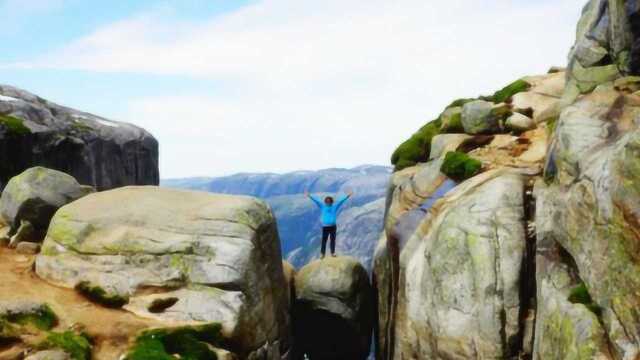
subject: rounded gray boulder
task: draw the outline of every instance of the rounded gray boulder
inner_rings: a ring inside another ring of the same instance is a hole
[[[28,222],[33,227],[34,237],[42,239],[54,214],[59,208],[88,194],[94,192],[93,187],[80,185],[73,177],[62,172],[42,167],[35,167],[27,170],[11,179],[2,193],[0,200],[0,215],[11,228],[10,235],[16,233],[23,222]]]
[[[289,350],[289,321],[287,292],[275,219],[267,204],[251,197],[223,195],[146,186],[142,187],[125,187],[92,194],[61,208],[54,216],[36,263],[36,273],[48,282],[76,290],[90,301],[109,307],[121,307],[139,317],[153,319],[166,325],[219,323],[227,349],[243,359],[278,359]]]
[[[311,360],[352,360],[365,359],[369,356],[373,321],[373,294],[368,275],[365,269],[357,260],[347,257],[337,257],[313,262],[302,268],[296,276],[296,301],[294,307],[294,334],[296,351],[293,360],[303,359],[306,354]]]

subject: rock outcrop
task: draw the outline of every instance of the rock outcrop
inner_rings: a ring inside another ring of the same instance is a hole
[[[157,185],[159,181],[158,158],[158,143],[147,131],[132,125],[113,121],[97,116],[55,104],[28,92],[10,86],[0,85],[0,190],[4,187],[10,178],[33,166],[42,166],[62,171],[74,177],[82,184],[95,186],[99,191],[127,185]]]
[[[80,185],[73,177],[61,172],[41,167],[35,167],[27,170],[11,179],[2,193],[0,200],[0,215],[11,228],[9,235],[23,234],[28,231],[32,233],[13,238],[11,244],[15,245],[22,240],[42,241],[54,213],[61,207],[67,204],[95,191],[92,187]]]
[[[431,126],[430,132],[416,133],[413,137],[426,135],[430,148],[415,166],[397,168],[389,187],[384,231],[376,249],[373,280],[377,295],[378,320],[377,333],[377,359],[428,358],[441,359],[476,358],[506,358],[531,355],[533,350],[533,322],[523,322],[535,309],[535,240],[531,234],[533,216],[531,191],[535,180],[541,178],[553,117],[561,101],[564,87],[564,72],[555,72],[544,75],[527,77],[518,80],[492,95],[478,100],[466,99],[453,102]],[[394,157],[410,164],[410,140],[399,148]],[[457,107],[461,108],[460,126],[452,126],[447,114]]]
[[[53,218],[41,252],[36,261],[36,271],[39,276],[57,285],[76,289],[90,300],[109,306],[120,306],[138,316],[152,319],[168,324],[188,324],[219,323],[226,347],[242,359],[281,359],[289,351],[288,293],[283,271],[277,229],[272,213],[264,203],[253,198],[164,189],[153,187],[125,187],[119,189],[92,194],[61,208]]]
[[[296,276],[296,300],[294,307],[295,360],[302,359],[305,354],[312,360],[354,360],[365,359],[369,356],[374,313],[371,287],[366,270],[357,260],[345,257],[332,258],[311,262],[302,268]]]
[[[636,183],[640,182],[640,32],[637,25],[640,8],[634,1],[591,0],[584,9],[566,73],[558,68],[546,75],[522,78],[490,96],[455,101],[436,119],[399,147],[393,157],[397,168],[390,185],[384,231],[377,248],[374,269],[374,284],[378,294],[378,359],[431,358],[436,359],[529,357],[538,359],[634,359],[640,356],[640,192]],[[467,153],[456,157],[460,171],[451,172],[444,152]],[[482,161],[482,173],[462,171],[473,161]],[[444,174],[469,174],[448,187]],[[430,144],[430,151],[420,152],[414,146]],[[463,131],[472,137],[441,135]]]
[[[599,309],[596,313],[600,318],[618,359],[631,359],[640,356],[640,264],[638,255],[640,196],[636,185],[640,179],[639,165],[640,133],[637,122],[640,111],[640,97],[611,89],[597,89],[591,93],[582,96],[573,104],[564,109],[558,122],[552,147],[548,155],[547,175],[548,185],[541,184],[537,190],[538,207],[542,209],[535,221],[542,232],[538,237],[553,241],[565,251],[579,280],[584,282],[590,296]],[[540,341],[543,345],[546,339],[542,337]],[[576,321],[577,317],[573,316],[571,320]]]

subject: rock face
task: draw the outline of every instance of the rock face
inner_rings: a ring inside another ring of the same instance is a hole
[[[289,350],[289,325],[287,287],[284,277],[276,225],[272,213],[265,204],[252,198],[145,187],[125,187],[118,189],[89,195],[60,209],[53,218],[41,252],[36,261],[36,271],[39,276],[55,284],[79,289],[114,301],[121,299],[128,304],[123,308],[137,315],[172,324],[220,323],[227,348],[243,359],[279,359]]]
[[[294,308],[295,359],[303,359],[304,354],[315,360],[351,360],[366,359],[369,355],[373,321],[373,298],[367,273],[362,265],[352,258],[338,257],[313,262],[302,268],[296,276],[296,301]]]
[[[580,279],[585,283],[590,295],[601,310],[601,319],[618,358],[630,359],[640,356],[640,265],[638,258],[638,214],[640,210],[640,194],[636,185],[640,179],[639,164],[640,134],[636,120],[640,112],[640,98],[611,90],[596,91],[583,96],[562,112],[556,131],[547,169],[547,176],[554,181],[539,189],[540,207],[545,206],[546,211],[537,218],[538,225],[546,230],[544,236],[552,239],[566,251]]]
[[[539,221],[537,231],[536,281],[537,285],[538,312],[535,327],[535,349],[536,359],[570,358],[583,359],[611,359],[612,355],[606,334],[598,317],[587,304],[575,303],[571,302],[571,292],[579,286],[580,278],[578,272],[566,251],[558,244],[553,236],[550,222]],[[537,219],[547,219],[554,214],[554,209],[550,198],[544,195],[542,189],[544,185],[539,183],[536,190],[537,202]]]
[[[395,354],[401,358],[504,358],[515,355],[512,351],[520,340],[519,317],[522,310],[520,302],[520,274],[526,246],[523,208],[524,180],[521,174],[497,171],[479,177],[474,181],[457,188],[436,204],[430,215],[423,218],[416,231],[409,239],[400,256],[397,317],[395,321],[396,341]]]
[[[94,192],[93,187],[80,185],[73,177],[61,172],[41,167],[35,167],[27,170],[11,179],[2,193],[0,200],[0,215],[11,228],[10,236],[16,233],[22,222],[29,222],[35,231],[38,238],[42,240],[53,215],[59,208],[88,194]]]
[[[157,185],[159,181],[158,160],[158,142],[144,130],[129,124],[112,121],[90,114],[55,104],[25,91],[9,86],[0,85],[0,155],[0,189],[4,187],[10,178],[26,169],[38,165],[62,171],[76,178],[80,183],[93,186],[100,190],[104,190],[127,185]]]
[[[533,355],[533,341],[535,302],[535,238],[531,232],[533,217],[531,191],[535,180],[541,177],[551,124],[548,113],[555,111],[561,99],[564,82],[561,74],[552,74],[526,77],[495,93],[492,100],[459,101],[452,104],[464,103],[461,116],[464,133],[442,134],[432,137],[430,157],[417,165],[396,172],[392,177],[388,191],[385,227],[375,252],[373,285],[377,293],[378,324],[376,329],[377,359],[456,359],[479,358],[497,359]],[[468,179],[450,180],[443,172],[446,156],[452,150],[482,163],[482,172]],[[520,115],[527,120],[527,125],[519,128],[516,133],[504,133],[506,118]]]
[[[601,83],[614,80],[622,75],[633,74],[640,74],[640,47],[638,43],[640,32],[637,23],[637,18],[640,12],[640,7],[633,1],[590,0],[584,8],[582,16],[578,24],[576,41],[571,51],[568,74],[569,84],[566,95],[574,96],[578,93],[588,93]]]
[[[520,79],[530,86],[513,83],[507,99],[499,93],[474,101],[463,100],[461,117],[465,134],[490,134],[491,138],[475,136],[458,144],[455,150],[483,162],[484,172],[447,189],[447,194],[437,194],[446,183],[441,172],[442,150],[417,165],[395,173],[390,186],[384,231],[377,246],[373,281],[378,295],[378,359],[460,359],[464,358],[491,359],[518,357],[538,359],[640,359],[640,187],[640,41],[638,22],[640,8],[635,1],[591,0],[584,9],[567,71]],[[513,110],[503,130],[514,130],[509,134],[495,134],[496,123],[488,114],[500,99]],[[431,145],[443,146],[434,136]]]

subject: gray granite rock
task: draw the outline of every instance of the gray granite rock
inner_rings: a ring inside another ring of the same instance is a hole
[[[130,299],[125,308],[138,316],[152,318],[165,323],[221,323],[223,335],[233,346],[229,349],[243,358],[255,358],[257,349],[269,354],[280,354],[289,348],[289,320],[286,282],[284,278],[279,241],[274,217],[266,204],[254,198],[148,187],[126,187],[89,195],[60,209],[53,218],[42,251],[36,260],[36,271],[39,276],[52,283],[72,288],[84,281],[108,294]],[[150,287],[163,290],[150,295],[143,290]]]
[[[294,306],[294,334],[296,342],[296,351],[297,355],[306,354],[312,359],[325,360],[364,360],[369,356],[373,324],[373,295],[367,273],[363,266],[356,259],[345,257],[331,257],[308,264],[296,274],[296,302]]]
[[[102,190],[128,185],[157,185],[159,181],[158,158],[158,143],[149,133],[138,127],[126,123],[118,122],[56,104],[23,90],[5,85],[0,85],[0,189],[4,187],[9,179],[28,168],[38,165],[62,171],[76,178],[80,183],[90,185]]]

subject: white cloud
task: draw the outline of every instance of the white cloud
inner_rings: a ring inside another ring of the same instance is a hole
[[[188,23],[154,12],[109,25],[37,60],[13,66],[76,69],[89,71],[147,73],[161,75],[184,75],[222,84],[222,91],[136,99],[130,99],[128,120],[141,124],[158,136],[162,146],[163,176],[207,175],[243,171],[273,171],[386,162],[394,147],[429,119],[435,117],[444,105],[455,98],[489,92],[520,76],[545,71],[550,65],[564,65],[583,0],[564,0],[527,2],[506,0],[484,1],[471,0],[431,1],[336,0],[314,1],[286,0],[265,0],[208,21]]]

